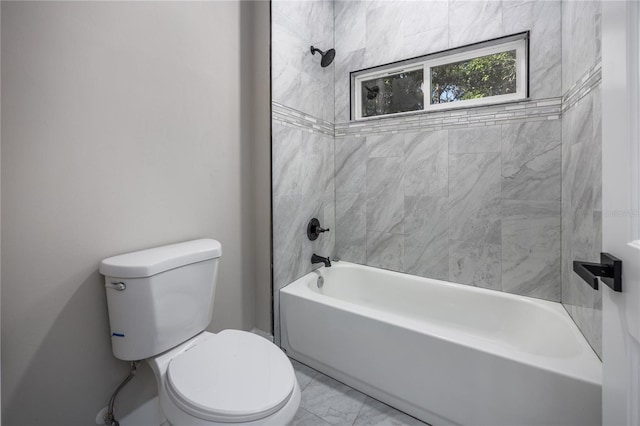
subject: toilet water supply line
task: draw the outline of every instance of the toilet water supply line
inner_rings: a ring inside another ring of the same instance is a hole
[[[135,375],[140,361],[130,361],[130,370],[129,374],[120,384],[116,389],[110,398],[107,411],[104,416],[104,424],[108,426],[119,426],[119,422],[114,418],[114,409],[115,401],[116,397],[119,392]]]

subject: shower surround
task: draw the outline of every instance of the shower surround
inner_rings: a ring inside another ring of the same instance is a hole
[[[279,289],[312,270],[311,257],[314,252],[322,256],[333,256],[335,241],[334,132],[334,64],[326,68],[321,67],[319,58],[310,53],[311,44],[325,51],[334,46],[334,5],[332,1],[272,1],[272,180],[274,328],[275,339],[279,344]],[[323,227],[331,229],[315,241],[308,241],[306,234],[307,223],[316,216]]]
[[[279,289],[315,268],[309,262],[312,252],[366,265],[556,301],[563,300],[564,259],[562,255],[563,171],[562,97],[563,93],[562,42],[566,3],[557,1],[472,2],[454,1],[349,2],[345,1],[272,2],[273,114],[274,288],[275,338],[279,338]],[[349,120],[349,72],[515,33],[530,30],[530,98],[523,102],[383,118],[357,122]],[[330,231],[313,243],[305,239],[306,222],[315,215]],[[307,51],[312,44],[323,49],[336,48],[335,62],[326,69]]]
[[[563,64],[563,89],[565,94],[563,99],[562,178],[562,303],[597,353],[602,357],[602,290],[593,290],[572,270],[572,261],[576,259],[599,263],[602,246],[602,148],[600,75],[601,71],[600,30],[601,2],[563,2],[562,18]]]

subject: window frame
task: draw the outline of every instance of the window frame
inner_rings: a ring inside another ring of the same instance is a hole
[[[350,84],[351,121],[359,121],[391,117],[435,111],[506,103],[529,99],[529,31],[521,33],[434,53],[358,71],[351,72]],[[516,50],[516,92],[508,94],[450,102],[431,104],[431,68],[438,66],[445,65],[512,50]],[[367,117],[362,117],[362,82],[390,75],[411,71],[417,69],[423,69],[424,80],[423,85],[423,110],[418,110],[378,115]]]

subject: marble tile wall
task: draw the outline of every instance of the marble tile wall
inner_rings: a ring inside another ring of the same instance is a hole
[[[572,260],[598,261],[602,246],[602,153],[600,69],[600,2],[595,1],[573,2],[562,2],[563,76],[562,80],[565,93],[563,100],[562,143],[562,303],[599,356],[602,350],[602,307],[601,290],[593,290],[572,271]]]
[[[271,13],[272,19],[272,100],[289,107],[327,121],[334,122],[334,67],[321,68],[319,54],[312,55],[309,48],[312,45],[324,51],[334,47],[334,5],[332,0],[301,0],[295,1],[273,0]]]
[[[335,2],[336,60],[335,86],[336,172],[336,255],[345,260],[440,279],[559,301],[561,296],[560,266],[561,152],[561,5],[559,1],[451,1]],[[349,72],[519,32],[530,30],[530,101],[512,104],[349,123]]]
[[[440,279],[556,301],[560,302],[561,119],[532,122],[522,122],[474,128],[449,129],[391,134],[341,137],[335,140],[336,236],[336,255],[343,260]]]
[[[319,54],[312,55],[310,51],[311,44],[323,50],[334,47],[333,0],[289,1],[274,0],[271,7],[272,25],[272,180],[273,240],[274,336],[279,339],[279,307],[278,292],[280,288],[312,270],[310,259],[313,252],[323,256],[333,256],[335,234],[329,231],[312,243],[306,236],[307,222],[316,216],[323,226],[335,229],[334,166],[334,100],[334,67],[321,68]]]
[[[529,30],[530,34],[530,95],[534,100],[562,96],[561,1],[503,1],[485,0],[467,1],[463,0],[433,1],[335,1],[335,40],[336,44],[335,75],[335,123],[344,123],[350,120],[350,72],[387,63]]]
[[[334,138],[320,133],[312,132],[291,126],[272,123],[272,185],[273,219],[273,268],[274,300],[275,336],[279,336],[279,305],[277,296],[279,289],[314,269],[310,261],[312,253],[334,257],[335,234]],[[333,230],[322,234],[316,241],[309,241],[306,234],[308,221],[314,217],[318,218],[322,226]]]
[[[561,18],[562,22],[562,89],[564,94],[591,69],[596,63],[600,62],[601,54],[600,50],[601,40],[601,2],[592,0],[576,1],[570,1],[564,0],[562,4]]]

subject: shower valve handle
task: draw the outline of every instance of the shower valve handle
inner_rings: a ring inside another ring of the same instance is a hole
[[[317,239],[318,238],[320,234],[331,230],[328,228],[322,228],[318,219],[316,218],[312,218],[308,225],[307,230],[307,235],[309,239],[309,240],[313,241]]]

